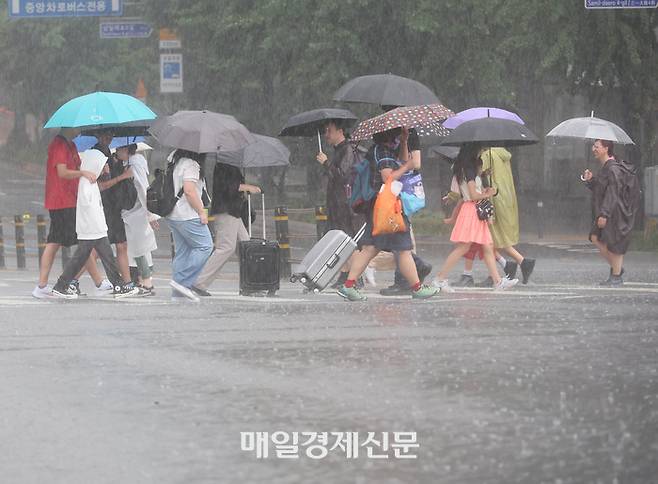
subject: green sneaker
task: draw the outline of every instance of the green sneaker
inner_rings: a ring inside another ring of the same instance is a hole
[[[338,288],[337,293],[338,295],[349,301],[364,301],[368,298],[361,294],[356,288],[352,287],[349,288],[342,285]]]
[[[423,285],[417,290],[412,292],[412,299],[427,299],[432,297],[436,295],[439,291],[437,288],[427,285]]]

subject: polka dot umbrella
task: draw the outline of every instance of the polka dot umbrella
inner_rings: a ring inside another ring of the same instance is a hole
[[[391,129],[402,127],[414,128],[419,136],[448,136],[449,130],[442,126],[442,122],[455,114],[451,110],[440,104],[431,104],[427,105],[400,107],[361,122],[351,135],[352,140],[357,141],[366,140],[371,138],[373,134],[387,131]]]

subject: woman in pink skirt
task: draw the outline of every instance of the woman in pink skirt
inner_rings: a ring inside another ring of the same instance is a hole
[[[442,292],[454,292],[447,279],[449,272],[470,249],[472,244],[478,244],[482,246],[485,262],[494,283],[494,290],[500,291],[510,288],[518,283],[518,279],[501,278],[497,271],[493,243],[487,220],[481,220],[477,214],[476,205],[478,201],[489,198],[495,195],[495,188],[483,188],[480,176],[482,169],[482,162],[478,157],[479,147],[475,145],[464,145],[461,150],[453,168],[453,182],[458,185],[462,199],[455,208],[450,218],[443,221],[448,224],[455,223],[450,240],[457,245],[448,257],[433,283]]]

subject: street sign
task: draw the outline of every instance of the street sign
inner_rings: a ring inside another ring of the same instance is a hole
[[[171,30],[166,28],[159,29],[159,48],[162,50],[170,50],[181,49],[182,45],[180,40],[175,32]]]
[[[61,17],[98,16],[122,16],[123,8],[122,0],[88,0],[84,1],[66,0],[8,0],[8,6],[9,16],[13,18],[38,18]]]
[[[160,54],[160,89],[161,93],[183,93],[183,65],[182,54]]]
[[[153,29],[149,24],[139,19],[131,20],[104,20],[100,22],[100,37],[104,39],[137,38],[149,38]]]
[[[658,7],[658,0],[584,0],[586,10],[587,9],[621,9],[644,8],[654,8]]]

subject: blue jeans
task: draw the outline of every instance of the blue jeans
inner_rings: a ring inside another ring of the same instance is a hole
[[[194,285],[198,276],[212,252],[213,244],[210,232],[208,226],[202,224],[198,218],[184,221],[167,220],[173,236],[175,247],[175,255],[172,264],[172,279],[176,282],[188,288]]]

